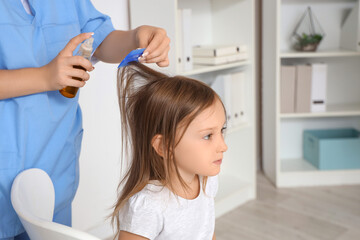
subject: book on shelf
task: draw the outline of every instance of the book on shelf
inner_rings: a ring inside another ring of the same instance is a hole
[[[247,45],[237,44],[239,45],[200,45],[193,47],[193,56],[200,57],[219,57],[223,56],[232,55],[239,53],[245,52],[249,51]]]
[[[281,109],[281,113],[294,113],[295,111],[295,95],[296,73],[296,66],[283,66],[285,65],[281,66],[280,87],[281,87],[280,91]]]
[[[200,57],[194,56],[193,58],[193,62],[194,64],[205,65],[217,65],[235,62],[239,61],[243,61],[248,59],[248,53],[244,52],[245,53],[238,53],[231,55],[216,57]]]
[[[296,83],[295,110],[297,113],[318,112],[326,112],[326,93],[327,71],[327,64],[313,64],[311,65],[298,65],[296,68]]]

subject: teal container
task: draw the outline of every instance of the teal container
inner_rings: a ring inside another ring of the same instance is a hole
[[[360,169],[360,133],[358,130],[351,128],[345,128],[343,129],[308,130],[305,130],[303,136],[303,158],[309,162],[320,170],[328,170],[351,169]]]

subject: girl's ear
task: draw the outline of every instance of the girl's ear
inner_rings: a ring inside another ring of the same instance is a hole
[[[159,134],[155,135],[152,139],[152,145],[154,149],[157,153],[159,156],[164,157],[163,154],[164,156],[163,143],[163,139],[162,135]]]

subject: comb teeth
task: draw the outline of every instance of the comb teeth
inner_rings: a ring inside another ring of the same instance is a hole
[[[137,62],[139,61],[139,57],[141,57],[145,49],[146,48],[141,48],[143,49],[137,49],[130,52],[122,61],[119,65],[118,68],[126,66],[131,62]]]

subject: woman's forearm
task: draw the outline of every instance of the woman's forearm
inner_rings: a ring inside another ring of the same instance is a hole
[[[136,33],[137,29],[133,29],[135,30],[125,31],[115,30],[108,35],[95,51],[94,56],[101,61],[109,63],[118,63],[122,61],[129,52],[137,48],[138,46],[136,37]]]
[[[27,95],[47,91],[47,87],[45,77],[42,68],[22,68],[24,69],[10,70],[0,70],[0,100],[15,97]]]

